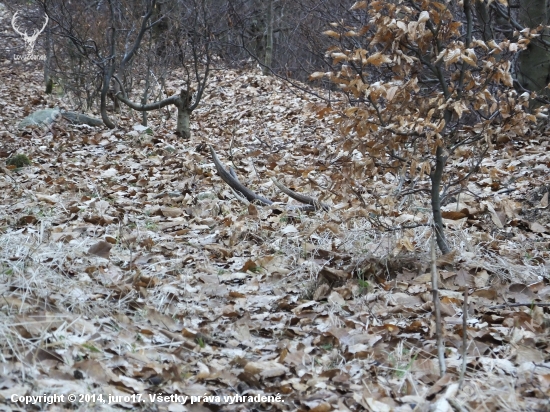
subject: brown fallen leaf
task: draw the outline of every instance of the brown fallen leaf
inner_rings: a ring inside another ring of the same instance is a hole
[[[247,273],[245,272],[250,271],[257,271],[259,268],[257,264],[253,261],[251,260],[247,260],[243,266],[239,271]]]
[[[452,250],[448,253],[439,257],[436,264],[439,266],[442,265],[446,265],[453,264],[458,255],[458,251],[455,249],[456,250]]]
[[[20,225],[31,225],[36,223],[37,221],[36,217],[32,215],[28,215],[26,216],[21,216],[23,217],[19,218],[18,223]]]
[[[40,201],[44,201],[51,204],[56,204],[58,201],[57,197],[52,195],[46,195],[37,193],[36,195],[35,193],[36,198]]]
[[[328,282],[332,282],[341,281],[351,278],[350,274],[342,270],[335,269],[328,267],[324,267],[318,274],[325,278]]]
[[[474,282],[472,274],[471,274],[467,271],[465,269],[461,268],[457,273],[455,283],[460,286],[464,287],[466,286],[470,287],[472,286]]]
[[[173,207],[161,207],[160,209],[162,213],[165,217],[177,217],[182,215],[183,214],[183,210],[179,208]]]
[[[285,366],[277,362],[273,361],[261,361],[257,362],[249,362],[244,366],[244,371],[249,373],[253,375],[259,375],[264,378],[270,378],[278,376],[282,376],[288,373],[289,369]]]
[[[111,236],[106,236],[105,239],[108,243],[112,244],[116,244],[117,242],[116,238],[115,238]]]
[[[309,410],[312,412],[328,412],[334,409],[332,407],[330,404],[326,403],[322,403],[318,405]]]
[[[504,226],[501,220],[493,206],[490,202],[483,202],[487,207],[489,211],[493,222],[498,228],[502,229]]]
[[[445,211],[441,212],[441,214],[444,219],[457,220],[459,220],[468,216],[468,214],[464,213],[461,211]]]
[[[0,171],[7,175],[13,182],[14,180],[11,176],[12,173],[11,172],[8,168],[1,166],[0,167]]]
[[[110,249],[111,251],[112,246],[111,244],[105,241],[102,240],[97,243],[93,245],[89,248],[88,253],[94,255],[107,259],[109,259]]]
[[[529,228],[532,232],[537,233],[546,233],[550,231],[549,229],[541,225],[540,223],[536,222],[530,222],[529,224]]]
[[[246,383],[250,386],[252,387],[259,388],[261,387],[261,383],[259,381],[254,375],[254,374],[247,372],[242,372],[236,377],[242,381]]]
[[[330,288],[328,284],[324,283],[323,283],[316,289],[313,296],[313,300],[318,301],[319,301],[327,297],[330,291]]]
[[[258,216],[258,211],[255,205],[251,204],[249,204],[248,207],[248,212],[250,216]]]

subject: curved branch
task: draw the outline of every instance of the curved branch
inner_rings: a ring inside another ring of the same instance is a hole
[[[168,105],[172,104],[176,105],[178,100],[181,97],[178,95],[174,95],[161,101],[150,103],[146,105],[136,103],[130,100],[124,96],[120,92],[116,94],[116,98],[124,103],[131,108],[138,111],[148,111],[160,109]]]
[[[311,197],[300,194],[291,190],[283,185],[274,178],[272,177],[273,183],[284,193],[293,199],[305,204],[313,206],[317,210],[322,208],[323,210],[327,211],[329,210],[329,206],[318,201],[318,200]]]
[[[274,202],[257,194],[243,185],[238,179],[233,169],[226,170],[220,161],[212,146],[209,146],[214,163],[219,175],[225,183],[227,183],[232,190],[241,194],[245,197],[247,201],[252,202],[256,201],[264,205],[269,206],[274,205]],[[294,210],[299,210],[304,212],[309,211],[316,211],[321,209],[327,211],[329,210],[329,206],[311,197],[299,194],[289,189],[277,181],[276,179],[272,178],[273,182],[281,191],[304,205],[299,206],[287,205],[287,208]],[[237,198],[242,201],[238,195]]]
[[[149,28],[147,23],[151,16],[156,5],[156,0],[153,0],[149,9],[147,13],[143,18],[140,30],[137,36],[133,46],[125,55],[122,60],[120,66],[123,70],[126,65],[132,58],[136,53],[140,47],[143,37],[145,33]]]
[[[217,156],[212,146],[209,146],[212,157],[218,173],[223,180],[233,189],[241,193],[247,200],[251,202],[258,201],[265,205],[272,205],[274,202],[255,193],[251,190],[247,188],[243,185],[229,172],[224,168]]]
[[[498,3],[491,3],[491,8],[497,12],[500,16],[506,20],[518,31],[522,31],[526,28],[518,22],[504,11],[502,7]],[[547,47],[550,47],[550,42],[547,41],[540,37],[538,38],[533,38],[532,41],[539,43]]]

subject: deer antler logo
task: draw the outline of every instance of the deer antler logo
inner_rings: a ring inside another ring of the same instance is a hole
[[[33,34],[29,35],[25,32],[19,30],[16,25],[16,20],[18,12],[13,15],[12,22],[12,27],[14,28],[15,32],[22,36],[25,43],[26,54],[29,56],[33,54],[34,49],[37,38],[44,30],[49,20],[47,14],[45,15],[46,19],[41,29],[34,29]]]

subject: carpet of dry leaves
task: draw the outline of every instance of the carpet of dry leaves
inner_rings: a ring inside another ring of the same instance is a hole
[[[455,253],[439,261],[441,308],[444,324],[447,373],[440,379],[436,352],[430,269],[430,231],[426,226],[383,232],[378,227],[429,222],[430,211],[426,197],[395,197],[403,180],[389,172],[370,182],[346,172],[361,169],[362,155],[341,150],[339,129],[329,118],[319,119],[309,107],[316,100],[277,79],[260,75],[258,70],[215,72],[203,102],[192,118],[193,138],[185,142],[173,134],[175,114],[165,111],[149,114],[150,128],[139,127],[140,115],[123,109],[116,130],[56,123],[50,132],[38,136],[16,129],[19,120],[36,110],[69,104],[64,96],[44,96],[40,70],[5,62],[0,67],[0,319],[0,411],[52,410],[243,411],[279,410],[288,411],[550,411],[550,311],[542,304],[550,302],[550,215],[548,207],[550,139],[542,133],[524,140],[498,142],[459,198],[445,206],[448,235]],[[240,203],[216,173],[207,145],[211,143],[224,163],[235,168],[240,180],[256,191],[281,202],[289,200],[275,188],[269,176],[276,176],[290,188],[332,204],[331,211],[305,214],[286,209],[283,203],[267,208]],[[12,395],[64,394],[64,403],[27,405],[10,400]],[[466,351],[462,348],[463,286],[470,287]],[[5,166],[7,156],[25,153],[33,164],[17,170]],[[451,167],[467,171],[472,161],[465,156]],[[463,354],[468,357],[463,386],[458,385]],[[82,403],[67,401],[68,394],[87,394]],[[151,395],[186,395],[189,400],[156,398]],[[172,88],[177,91],[177,73]]]

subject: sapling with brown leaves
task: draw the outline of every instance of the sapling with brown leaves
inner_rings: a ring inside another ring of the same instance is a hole
[[[334,39],[334,45],[327,52],[333,71],[312,73],[310,80],[328,79],[346,93],[348,99],[346,105],[317,106],[320,116],[335,112],[346,140],[344,149],[350,153],[356,150],[368,159],[362,172],[364,177],[372,177],[381,171],[405,172],[411,187],[400,192],[399,196],[423,193],[430,197],[432,217],[438,247],[444,255],[452,251],[445,236],[441,207],[443,203],[461,192],[471,176],[477,171],[484,156],[500,135],[506,134],[512,138],[523,135],[542,113],[542,108],[528,112],[529,100],[534,97],[528,93],[519,94],[514,90],[511,69],[514,56],[528,45],[538,30],[526,30],[509,39],[484,41],[474,36],[474,21],[471,0],[465,0],[459,4],[433,0],[392,2],[383,1],[357,1],[352,8],[355,18],[354,23],[337,22],[324,34]],[[449,170],[448,161],[459,157],[471,160],[468,170]]]

